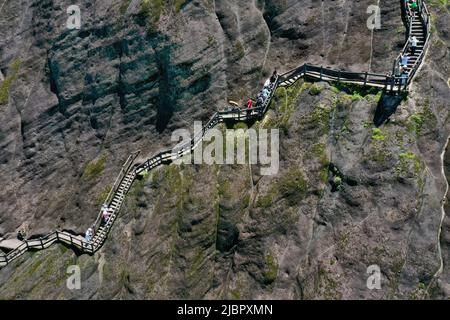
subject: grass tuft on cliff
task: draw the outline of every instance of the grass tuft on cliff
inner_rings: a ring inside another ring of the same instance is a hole
[[[20,59],[15,59],[11,65],[9,75],[7,75],[5,79],[0,85],[0,105],[6,104],[8,102],[11,85],[16,81],[20,69],[21,63],[22,63]]]
[[[106,156],[102,156],[101,158],[97,160],[93,160],[87,164],[82,175],[82,179],[86,181],[90,181],[95,179],[99,177],[105,168]]]

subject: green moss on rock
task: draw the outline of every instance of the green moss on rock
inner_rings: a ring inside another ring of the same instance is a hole
[[[82,175],[82,179],[86,181],[90,181],[96,179],[100,176],[103,171],[105,167],[105,163],[108,157],[104,156],[103,155],[100,159],[94,160],[93,160],[87,164],[84,170]]]
[[[12,85],[16,80],[20,69],[21,63],[22,63],[20,59],[15,59],[17,60],[14,60],[10,67],[10,69],[9,73],[4,80],[0,85],[0,105],[6,104],[8,102],[9,98],[10,90]]]

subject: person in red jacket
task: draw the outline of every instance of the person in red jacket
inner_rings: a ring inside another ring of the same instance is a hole
[[[250,108],[251,110],[253,106],[253,100],[251,99],[249,99],[247,103],[247,116],[249,116],[251,112]]]

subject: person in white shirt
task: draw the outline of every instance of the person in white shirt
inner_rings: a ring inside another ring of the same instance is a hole
[[[410,38],[410,49],[412,54],[414,55],[418,44],[418,40],[416,36],[414,36]]]

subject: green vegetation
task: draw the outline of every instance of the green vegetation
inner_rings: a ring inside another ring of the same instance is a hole
[[[197,274],[205,259],[205,251],[202,249],[197,249],[195,255],[191,260],[189,264],[190,266],[186,273],[188,279],[192,279],[192,281]]]
[[[186,0],[174,0],[174,5],[176,12],[182,11],[181,10],[183,6],[186,2]]]
[[[270,104],[269,109],[275,109],[279,105],[279,110],[280,115],[277,117],[269,118],[264,124],[265,128],[269,127],[272,128],[276,127],[282,130],[287,135],[290,126],[289,121],[292,114],[294,110],[296,100],[299,95],[305,88],[303,80],[299,80],[287,89],[283,87],[277,89]]]
[[[319,85],[315,83],[310,87],[309,93],[314,96],[319,95],[322,91],[322,87]]]
[[[158,22],[159,21],[163,11],[164,7],[164,1],[162,0],[142,0],[141,4],[140,13],[142,15],[149,18],[151,23],[154,24]]]
[[[407,152],[399,154],[399,160],[395,168],[395,170],[398,176],[403,176],[407,175],[407,174],[410,169],[410,165],[412,164],[413,174],[415,178],[419,178],[420,173],[422,169],[422,165],[420,160],[418,156],[415,154],[411,152]]]
[[[339,176],[335,176],[333,180],[334,183],[339,190],[342,184],[342,178]]]
[[[219,181],[218,186],[218,195],[222,198],[226,197],[230,194],[228,193],[230,186],[230,181],[227,179],[223,179],[223,181]]]
[[[308,120],[314,124],[318,127],[322,128],[322,132],[326,134],[329,132],[330,128],[330,123],[329,123],[331,111],[332,111],[332,107],[331,106],[323,105],[319,103],[315,107],[313,111],[309,116]]]
[[[346,83],[338,82],[331,82],[331,85],[337,89],[337,91],[342,91],[353,96],[358,97],[364,98],[369,95],[376,95],[380,94],[381,97],[382,90],[372,87],[363,87],[359,85]]]
[[[354,102],[359,101],[364,99],[359,92],[354,92],[352,96],[351,95],[352,102]]]
[[[382,132],[383,131],[379,128],[372,128],[372,134],[371,153],[372,155],[371,160],[378,162],[383,162],[391,155],[388,148],[386,143],[387,138],[387,134]]]
[[[344,252],[348,249],[348,246],[350,242],[350,232],[348,231],[344,231],[339,234],[337,243],[338,249]]]
[[[390,298],[394,297],[397,291],[398,291],[400,276],[402,271],[405,264],[405,258],[404,258],[402,253],[401,252],[397,252],[394,256],[398,257],[393,263],[390,269],[389,281],[390,293]]]
[[[245,49],[243,44],[241,41],[237,41],[235,45],[234,46],[233,50],[234,56],[236,60],[241,60],[245,55]]]
[[[409,133],[415,133],[416,137],[420,137],[422,134],[422,130],[426,122],[428,122],[427,128],[432,127],[436,124],[436,118],[432,111],[430,110],[429,105],[429,101],[426,99],[424,102],[424,106],[422,111],[412,114],[408,119],[406,125]]]
[[[418,114],[414,114],[409,117],[407,125],[408,129],[408,130],[410,133],[415,132],[419,137],[424,121],[422,115]]]
[[[269,254],[265,258],[266,271],[264,275],[264,278],[265,284],[270,285],[274,283],[277,278],[278,272],[278,264],[276,260],[273,256]]]
[[[175,196],[175,204],[177,208],[179,213],[183,211],[185,206],[188,201],[189,197],[189,190],[192,183],[192,177],[187,173],[182,174],[180,166],[175,165],[171,165],[164,169],[164,179],[163,177],[164,184],[163,186],[166,193]]]
[[[230,293],[232,301],[233,300],[239,300],[241,299],[241,295],[239,291],[240,290],[235,289],[237,290],[232,290]]]
[[[337,94],[339,94],[341,91],[335,86],[331,86],[330,90],[334,93]]]
[[[328,178],[328,171],[329,161],[328,157],[326,153],[326,148],[325,144],[321,143],[316,143],[318,144],[313,145],[312,151],[315,156],[319,158],[319,161],[321,165],[321,168],[319,174],[319,180],[324,183],[327,182]]]
[[[103,171],[105,167],[105,163],[107,159],[106,155],[101,157],[101,158],[97,160],[93,160],[89,163],[86,166],[82,175],[82,179],[88,181],[94,180],[95,179],[99,177]]]
[[[381,129],[377,128],[373,128],[372,131],[372,139],[376,141],[383,141],[387,138],[386,137],[382,132]]]
[[[287,170],[277,181],[272,184],[264,195],[259,197],[257,202],[257,206],[264,208],[270,207],[277,199],[281,197],[290,198],[289,202],[290,201],[301,201],[308,190],[308,184],[306,179],[303,173],[300,168],[291,167],[291,169]]]
[[[217,44],[217,40],[214,35],[209,35],[208,38],[207,42],[208,46],[213,47]]]
[[[278,183],[278,188],[283,196],[288,196],[302,194],[306,193],[308,186],[306,179],[301,169],[293,167],[286,172],[281,178]]]
[[[342,293],[338,289],[339,283],[331,276],[334,274],[325,268],[326,267],[320,266],[318,272],[315,285],[315,291],[321,293],[324,299],[329,300],[337,300],[342,299]]]
[[[383,92],[381,91],[377,91],[379,92],[375,95],[370,95],[366,97],[367,100],[374,103],[378,103],[381,99]]]
[[[346,94],[340,94],[333,97],[333,104],[338,108],[344,108],[350,105],[354,101],[353,96]]]
[[[272,187],[267,191],[268,192],[264,195],[259,197],[257,202],[257,206],[260,207],[265,208],[269,208],[272,204],[276,198],[278,194],[276,189]]]
[[[122,2],[119,8],[120,13],[123,15],[125,14],[129,6],[130,5],[132,0],[122,0]]]
[[[441,6],[444,7],[448,7],[450,4],[450,0],[430,0],[430,4],[437,7]]]
[[[139,199],[139,197],[143,195],[144,193],[144,188],[146,183],[146,179],[142,179],[140,180],[136,180],[133,184],[129,191],[129,194],[130,198]]]
[[[9,73],[4,80],[0,85],[0,105],[2,105],[8,103],[11,85],[16,81],[20,69],[21,63],[22,63],[20,59],[15,59],[12,63],[10,67]]]
[[[248,128],[248,127],[247,123],[243,122],[240,122],[236,123],[233,127],[234,130],[240,129],[247,130]]]
[[[97,203],[99,205],[103,204],[112,188],[111,186],[106,186],[100,193],[97,198],[96,204]]]

